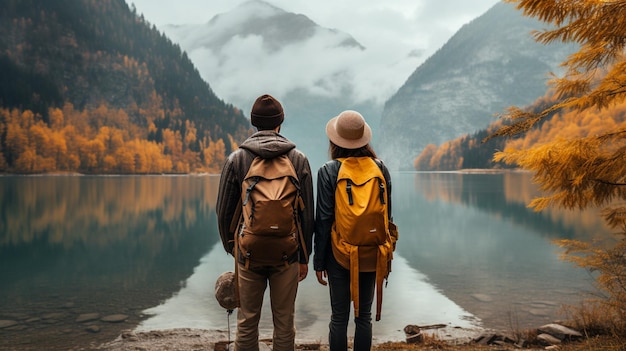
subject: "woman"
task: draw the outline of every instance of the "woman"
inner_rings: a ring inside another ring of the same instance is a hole
[[[329,329],[329,345],[331,351],[342,351],[348,348],[347,328],[350,316],[351,300],[355,303],[355,330],[353,351],[370,350],[372,342],[371,310],[377,281],[377,271],[376,254],[378,247],[374,246],[374,264],[366,264],[360,259],[356,270],[341,255],[338,247],[339,227],[338,222],[345,221],[345,218],[335,218],[336,208],[342,200],[335,195],[336,188],[340,189],[337,181],[340,167],[347,159],[372,163],[368,159],[374,159],[376,171],[381,170],[386,184],[385,196],[381,195],[380,200],[387,212],[387,217],[382,216],[383,210],[379,215],[386,225],[391,218],[391,179],[388,171],[369,144],[372,135],[371,130],[361,114],[355,111],[348,110],[331,119],[326,125],[326,133],[330,142],[330,155],[332,160],[325,163],[318,171],[317,196],[314,247],[314,267],[318,281],[322,285],[329,285],[332,314]],[[361,230],[356,236],[368,234]],[[378,299],[382,299],[379,289]],[[337,211],[339,217],[343,212]],[[356,172],[361,170],[357,167]]]

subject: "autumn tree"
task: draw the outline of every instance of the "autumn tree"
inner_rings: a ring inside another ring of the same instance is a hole
[[[509,148],[495,155],[494,160],[518,165],[534,172],[534,178],[545,195],[533,200],[529,205],[538,211],[550,206],[574,209],[581,209],[591,206],[602,206],[604,219],[618,232],[616,242],[609,246],[564,239],[558,243],[566,249],[564,258],[594,272],[598,286],[607,295],[596,301],[602,308],[612,330],[622,334],[626,329],[626,171],[626,123],[618,123],[612,128],[597,130],[592,134],[572,136],[537,145],[517,149]],[[502,116],[511,123],[501,128],[490,137],[515,135],[526,132],[542,121],[559,113],[578,113],[582,119],[586,111],[603,112],[610,111],[626,97],[626,0],[504,0],[515,4],[527,16],[534,17],[548,24],[550,28],[534,33],[536,40],[545,44],[558,41],[579,43],[579,50],[561,63],[566,72],[560,77],[554,75],[549,84],[556,101],[540,111],[533,111],[510,107]]]

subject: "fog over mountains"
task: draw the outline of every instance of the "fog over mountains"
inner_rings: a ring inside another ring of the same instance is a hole
[[[558,64],[574,49],[560,45],[545,46],[534,41],[529,31],[544,28],[541,23],[525,17],[510,4],[498,3],[483,15],[462,27],[442,48],[418,67],[419,53],[408,50],[401,60],[389,63],[389,58],[369,50],[348,33],[319,26],[305,15],[290,13],[261,0],[251,0],[200,25],[161,26],[165,34],[182,47],[218,96],[244,110],[246,117],[255,98],[264,93],[271,93],[283,102],[287,117],[282,132],[310,157],[313,170],[327,159],[328,142],[324,132],[325,121],[347,108],[361,111],[374,130],[374,146],[393,169],[410,169],[412,161],[428,143],[440,144],[464,134],[480,130],[493,121],[493,115],[512,105],[527,105],[545,93],[548,72],[558,70]]]
[[[404,60],[389,62],[391,57],[378,57],[378,53],[369,50],[348,34],[338,30],[321,27],[304,15],[286,12],[266,2],[256,0],[245,3],[228,12],[216,16],[204,24],[159,27],[174,41],[180,44],[218,96],[244,110],[246,117],[255,98],[264,93],[270,93],[282,101],[287,116],[283,128],[284,134],[295,141],[310,158],[314,170],[327,159],[328,142],[324,132],[324,126],[329,119],[345,109],[356,109],[364,115],[373,128],[377,129],[384,102],[392,95],[415,67],[418,57],[408,51]]]

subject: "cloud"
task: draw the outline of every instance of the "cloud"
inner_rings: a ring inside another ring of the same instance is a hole
[[[369,99],[381,105],[398,87],[398,82],[406,78],[416,66],[419,57],[411,56],[409,52],[404,52],[402,57],[398,56],[394,62],[390,62],[390,54],[368,48],[363,51],[360,47],[339,45],[346,38],[327,31],[320,31],[307,41],[284,46],[279,50],[271,51],[265,46],[262,37],[256,35],[238,36],[231,39],[222,46],[220,52],[215,52],[205,47],[191,50],[188,54],[206,80],[210,83],[217,95],[228,101],[245,101],[256,94],[262,88],[270,89],[278,95],[284,95],[293,90],[304,89],[313,94],[324,97],[339,96],[343,91],[352,90],[355,104]],[[186,42],[199,41],[187,32]],[[201,34],[206,31],[196,31]]]
[[[352,89],[354,102],[369,100],[382,104],[397,91],[415,69],[429,56],[439,49],[456,30],[494,5],[498,0],[452,0],[434,1],[396,0],[389,2],[362,0],[349,0],[338,2],[330,0],[309,1],[267,0],[273,5],[286,11],[305,15],[321,26],[348,33],[367,49],[363,50],[336,46],[337,38],[325,33],[320,33],[306,42],[288,45],[274,51],[267,51],[260,36],[234,37],[224,44],[219,53],[200,47],[187,53],[219,97],[229,102],[245,101],[271,86],[271,90],[282,96],[295,89],[304,88],[321,96],[329,96],[348,89]],[[126,0],[136,4],[138,13],[144,13],[147,20],[161,28],[166,24],[206,23],[217,14],[231,11],[244,0],[184,0],[173,2],[166,0]],[[176,35],[183,48],[210,40],[206,33],[196,28]],[[240,18],[221,16],[223,24],[240,23]],[[215,27],[212,38],[219,34],[219,27]]]

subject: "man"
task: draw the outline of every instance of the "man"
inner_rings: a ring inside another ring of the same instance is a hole
[[[242,182],[256,156],[266,159],[272,159],[285,154],[291,162],[299,182],[304,208],[298,211],[302,233],[298,237],[300,245],[295,255],[287,256],[284,264],[270,265],[260,265],[248,260],[239,252],[237,256],[238,272],[238,287],[240,303],[237,319],[237,333],[235,343],[235,351],[258,351],[258,328],[265,289],[269,282],[272,314],[274,326],[272,347],[274,351],[293,351],[295,347],[295,326],[294,322],[295,302],[298,284],[308,274],[308,259],[310,252],[314,220],[314,211],[312,177],[308,160],[304,154],[297,149],[295,144],[279,134],[284,117],[283,109],[279,101],[266,94],[256,99],[251,111],[251,123],[259,130],[242,143],[239,149],[233,152],[226,161],[222,171],[216,209],[221,240],[227,253],[235,255],[235,240],[233,231],[237,206],[241,206]]]

